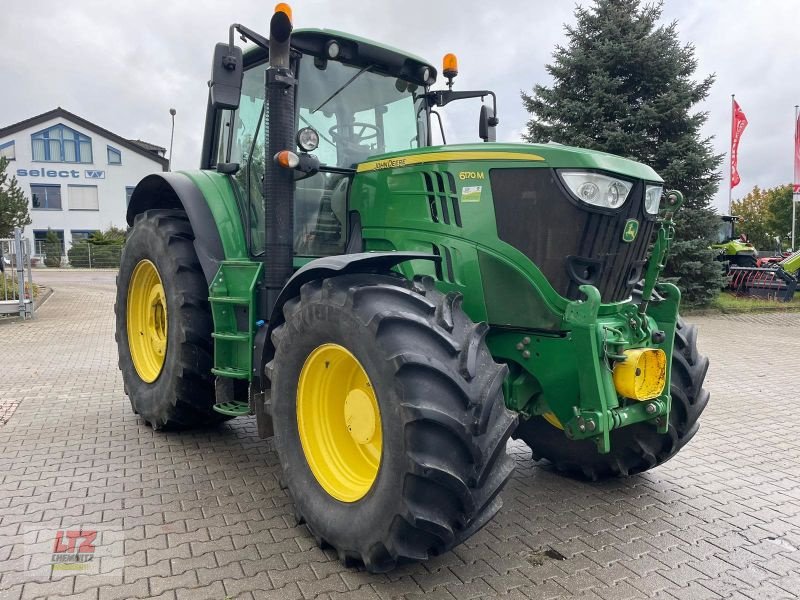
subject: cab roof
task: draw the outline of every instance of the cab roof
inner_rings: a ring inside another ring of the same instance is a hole
[[[355,35],[331,29],[302,28],[293,30],[291,44],[293,48],[303,53],[326,59],[326,44],[333,39],[338,42],[341,48],[339,56],[336,60],[362,67],[373,65],[390,74],[416,83],[427,84],[421,78],[421,71],[424,66],[430,69],[430,75],[435,80],[438,71],[429,61],[408,52]],[[264,48],[256,47],[245,53],[245,67],[266,59],[268,53]]]

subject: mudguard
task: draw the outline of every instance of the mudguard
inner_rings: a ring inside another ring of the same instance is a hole
[[[430,260],[438,263],[442,257],[422,252],[367,252],[323,257],[310,262],[295,272],[282,290],[271,312],[268,326],[259,330],[256,335],[254,365],[260,365],[256,372],[259,378],[263,376],[263,366],[272,358],[274,351],[271,340],[271,333],[274,328],[284,322],[282,307],[290,299],[298,295],[303,284],[313,280],[353,273],[385,273],[398,264],[411,260]]]
[[[190,178],[181,173],[166,172],[149,175],[142,179],[133,191],[126,215],[126,219],[129,226],[133,225],[136,215],[151,209],[171,209],[184,210],[188,217],[194,233],[194,246],[205,277],[209,285],[218,271],[219,263],[225,259],[223,246],[216,223],[206,200],[200,190]]]

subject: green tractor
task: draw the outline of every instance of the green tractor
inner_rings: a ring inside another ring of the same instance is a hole
[[[680,290],[658,280],[674,234],[673,215],[683,201],[680,192],[663,192],[661,178],[648,166],[604,153],[556,145],[492,143],[497,120],[493,93],[487,90],[454,91],[455,57],[445,57],[446,89],[433,90],[437,69],[411,54],[338,31],[292,28],[288,8],[279,4],[271,20],[269,40],[238,23],[215,49],[200,170],[147,175],[134,189],[127,214],[130,227],[119,273],[116,312],[119,363],[133,410],[155,430],[207,426],[241,415],[254,415],[260,436],[271,436],[299,522],[304,522],[319,544],[334,547],[342,561],[379,572],[447,551],[479,530],[501,508],[500,492],[514,469],[505,447],[513,435],[559,472],[591,480],[642,473],[671,459],[693,436],[709,396],[702,386],[709,361],[696,348],[696,330],[679,319]],[[492,98],[492,106],[481,105],[479,133],[486,143],[433,146],[431,124],[437,108],[464,98]],[[245,53],[233,44],[236,33],[256,46]]]
[[[712,244],[712,248],[719,251],[717,259],[724,263],[726,272],[732,266],[749,268],[757,266],[758,252],[753,244],[749,240],[747,234],[736,234],[736,223],[740,217],[731,215],[720,215],[717,233],[717,243]]]

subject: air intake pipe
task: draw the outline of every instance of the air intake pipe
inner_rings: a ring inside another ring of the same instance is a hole
[[[265,274],[265,310],[263,314],[268,318],[283,287],[293,273],[294,171],[279,166],[274,158],[281,150],[294,150],[295,124],[295,91],[296,81],[291,70],[290,55],[290,44],[292,29],[291,17],[288,8],[283,5],[278,5],[270,23],[269,66],[266,72],[266,88],[265,92],[267,125],[264,129],[266,151],[264,155],[265,164],[263,186],[265,246],[263,258]]]

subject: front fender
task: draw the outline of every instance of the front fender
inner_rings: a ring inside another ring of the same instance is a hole
[[[169,172],[152,174],[141,180],[134,190],[127,210],[126,219],[129,226],[133,226],[136,216],[150,209],[172,209],[185,211],[192,227],[194,234],[193,243],[205,277],[209,285],[218,271],[219,263],[225,259],[225,253],[217,225],[208,203],[199,187],[187,176],[181,173]]]

